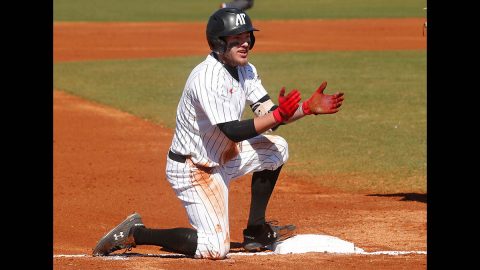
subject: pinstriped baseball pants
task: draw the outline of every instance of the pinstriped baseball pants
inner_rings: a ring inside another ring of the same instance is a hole
[[[167,157],[166,172],[167,179],[186,209],[189,221],[193,228],[197,230],[198,242],[194,258],[221,259],[225,258],[230,248],[228,205],[228,192],[230,180],[237,178],[246,174],[264,170],[275,170],[288,160],[288,144],[282,137],[274,135],[260,135],[251,139],[239,142],[239,154],[229,161],[222,165],[210,168],[195,166],[188,158],[184,164],[173,160]]]

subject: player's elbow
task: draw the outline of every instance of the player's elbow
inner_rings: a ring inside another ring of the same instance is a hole
[[[252,138],[258,135],[255,129],[254,120],[249,118],[248,120],[244,120],[240,121],[236,120],[228,122],[217,124],[219,128],[225,135],[229,139],[234,142],[239,142],[248,139]]]

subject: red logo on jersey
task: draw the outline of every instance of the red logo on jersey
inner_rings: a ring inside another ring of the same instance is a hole
[[[229,92],[231,93],[229,94],[233,94],[233,88],[230,88]]]

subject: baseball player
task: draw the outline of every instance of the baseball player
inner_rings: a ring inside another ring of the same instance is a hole
[[[233,0],[233,1],[221,3],[220,8],[235,8],[239,9],[243,11],[247,10],[253,7],[254,1],[255,0]]]
[[[231,180],[252,172],[250,210],[247,226],[243,231],[243,247],[249,251],[259,251],[270,247],[274,243],[292,234],[295,225],[280,226],[266,220],[265,214],[267,205],[283,165],[288,160],[288,145],[285,139],[269,132],[308,115],[331,114],[338,112],[344,98],[341,92],[330,95],[324,94],[326,81],[306,100],[301,102],[300,92],[295,89],[286,94],[285,86],[280,90],[276,106],[263,86],[255,66],[248,61],[248,55],[255,43],[254,28],[248,15],[244,11],[234,8],[222,8],[213,13],[208,20],[206,34],[211,53],[193,69],[187,80],[177,108],[175,133],[167,156],[166,177],[186,209],[191,228],[154,229],[145,227],[139,214],[134,213],[100,239],[93,252],[94,256],[105,255],[120,249],[130,249],[138,245],[155,245],[196,258],[225,259],[230,247],[228,204],[229,186]],[[241,120],[246,104],[252,109],[255,115],[253,119]]]

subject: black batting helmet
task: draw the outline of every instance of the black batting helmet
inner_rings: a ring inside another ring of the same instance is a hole
[[[226,43],[222,37],[240,34],[246,32],[250,32],[251,41],[249,47],[251,50],[253,47],[255,42],[255,38],[252,31],[260,31],[254,28],[249,16],[245,12],[235,8],[222,8],[213,13],[209,18],[206,31],[207,40],[211,50],[218,53],[224,53],[226,50]]]

